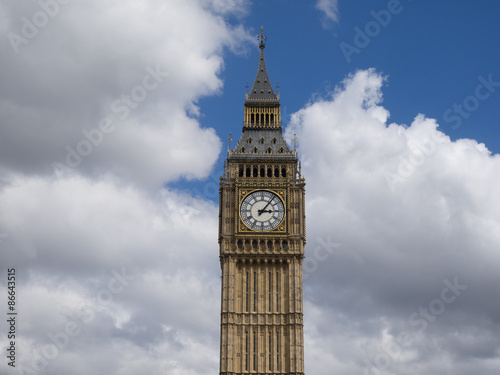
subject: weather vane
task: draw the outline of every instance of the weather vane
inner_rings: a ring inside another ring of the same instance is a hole
[[[261,26],[261,33],[258,37],[259,41],[260,39],[260,44],[259,46],[260,48],[264,48],[265,46],[265,41],[267,38],[263,32],[263,26]]]

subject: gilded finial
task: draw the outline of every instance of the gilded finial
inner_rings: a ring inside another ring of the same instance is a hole
[[[294,135],[293,139],[294,145],[294,153],[296,153],[297,138],[295,132]]]
[[[259,46],[261,49],[265,48],[265,41],[267,38],[263,32],[263,26],[261,26],[261,33],[258,37],[258,38],[260,41]]]
[[[230,152],[231,146],[232,137],[232,133],[230,131],[228,138],[229,143],[228,146],[228,152]]]

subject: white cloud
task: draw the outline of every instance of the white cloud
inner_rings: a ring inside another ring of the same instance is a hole
[[[417,114],[410,126],[388,123],[389,113],[381,104],[384,78],[372,69],[351,75],[329,98],[316,100],[293,115],[287,135],[297,132],[307,186],[308,245],[305,256],[317,263],[305,284],[306,312],[306,332],[310,331],[306,349],[309,372],[325,373],[335,371],[347,374],[363,371],[367,361],[373,364],[390,342],[397,342],[401,331],[410,331],[411,343],[398,355],[394,355],[385,370],[389,373],[445,373],[450,366],[459,372],[459,365],[447,363],[446,358],[459,358],[464,361],[474,360],[480,373],[493,374],[489,362],[499,361],[500,340],[491,338],[486,346],[481,337],[490,337],[489,332],[497,330],[499,305],[495,286],[500,267],[497,259],[500,246],[500,193],[496,187],[500,185],[500,157],[490,153],[484,145],[470,139],[452,140],[439,130],[435,120]],[[454,281],[467,287],[456,299],[425,324],[415,322],[422,318],[418,308],[439,309],[442,289]],[[338,248],[321,250],[321,244],[329,241],[341,244]],[[468,350],[458,349],[456,335],[462,337]],[[321,356],[313,359],[326,345],[329,349]],[[464,334],[470,330],[478,336]],[[357,370],[350,367],[355,362]]]
[[[18,274],[19,312],[22,316],[22,356],[18,356],[19,364],[34,369],[46,368],[46,374],[68,373],[74,360],[82,364],[81,373],[85,373],[86,363],[95,363],[94,373],[137,373],[137,359],[155,371],[173,371],[180,374],[203,373],[210,362],[213,371],[217,368],[218,305],[212,302],[219,299],[219,270],[217,252],[217,209],[214,204],[192,198],[187,195],[166,190],[153,197],[131,186],[112,179],[94,182],[82,177],[49,180],[21,176],[6,183],[0,191],[0,226],[11,235],[1,244],[2,264],[16,268]],[[200,354],[194,361],[192,349]],[[76,325],[69,330],[74,336],[68,334],[68,324]]]
[[[338,0],[317,0],[316,7],[318,9],[322,12],[326,18],[327,19],[336,23],[339,21]]]
[[[231,25],[224,19],[243,16],[248,5],[244,0],[118,2],[109,0],[61,3],[55,15],[15,52],[7,37],[2,39],[0,105],[0,234],[0,258],[3,266],[17,268],[20,316],[17,364],[32,374],[126,374],[151,373],[198,374],[218,371],[219,303],[220,286],[217,241],[217,207],[212,203],[162,186],[180,177],[201,178],[209,174],[219,154],[221,143],[214,129],[202,127],[197,101],[204,96],[218,94],[222,87],[223,52],[226,47],[237,53],[251,40],[243,27]],[[24,18],[30,20],[41,11],[39,2],[2,4],[2,31],[22,34]],[[69,166],[70,172],[54,175],[53,161]],[[5,360],[1,362],[0,373],[11,371]],[[2,331],[1,348],[5,351],[7,339]]]
[[[156,186],[179,177],[198,178],[206,176],[219,153],[221,144],[213,130],[202,128],[197,118],[199,111],[196,105],[198,98],[219,92],[223,84],[218,75],[223,67],[222,52],[225,47],[236,50],[252,39],[241,26],[232,26],[224,21],[220,14],[241,13],[245,8],[245,0],[215,1],[209,4],[193,0],[158,3],[154,1],[132,2],[115,2],[110,0],[60,5],[57,13],[24,44],[19,45],[17,55],[7,37],[2,40],[2,64],[0,98],[1,129],[0,152],[4,168],[31,173],[53,174],[53,161],[67,164],[68,147],[83,156],[76,168],[90,177],[102,173],[102,168],[150,186]],[[27,22],[36,22],[36,15],[42,14],[38,3],[27,4],[14,3],[4,6],[11,32],[23,37]],[[90,150],[80,143],[89,141],[82,131],[96,129],[103,120],[111,120],[110,129]],[[143,168],[148,162],[153,168]]]

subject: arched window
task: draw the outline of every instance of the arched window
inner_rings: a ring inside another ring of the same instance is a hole
[[[247,167],[246,170],[246,177],[250,177],[251,174],[250,167]]]
[[[250,281],[249,277],[249,273],[247,270],[246,274],[245,297],[245,311],[248,312],[249,310],[249,285]]]
[[[276,144],[277,143],[277,139],[275,138],[273,138],[272,141],[273,144]]]
[[[266,151],[267,154],[271,154],[272,152],[272,150],[269,146]]]
[[[269,371],[272,371],[272,334],[270,330],[269,332],[268,340],[268,344],[269,366]]]
[[[253,331],[253,371],[257,371],[257,335],[256,331]]]
[[[270,167],[268,167],[267,172],[267,177],[272,177],[272,168]]]
[[[274,171],[274,177],[279,177],[279,172],[280,174],[279,169],[277,166]]]
[[[288,243],[285,239],[282,243],[282,248],[285,250],[289,249],[288,248]]]
[[[238,249],[242,249],[243,247],[243,242],[241,239],[237,241],[237,245]]]
[[[268,311],[271,312],[272,310],[273,290],[272,273],[271,270],[268,274]],[[269,345],[269,349],[271,346],[272,345]],[[270,344],[270,341],[269,342]]]
[[[253,311],[256,312],[257,302],[257,287],[258,283],[257,276],[257,272],[253,272]]]
[[[242,147],[241,152],[244,153],[245,153],[245,147]]]
[[[260,144],[264,144],[264,138],[262,138],[264,137],[260,138],[259,142]]]
[[[286,177],[287,173],[286,175],[286,168],[283,167],[281,172],[282,176],[282,177]]]
[[[261,117],[261,124],[265,123],[264,122],[264,115],[262,112]]]
[[[249,342],[249,338],[248,331],[245,331],[245,370],[248,371],[248,358]]]
[[[250,117],[251,119],[251,123],[252,125],[255,124],[255,115],[252,113]]]
[[[253,177],[258,177],[258,171],[257,167],[254,167],[253,170]]]
[[[239,177],[243,177],[244,173],[244,169],[245,168],[241,167],[239,169]]]
[[[284,148],[282,146],[279,151],[279,153],[283,153],[284,152]]]
[[[273,126],[274,123],[274,114],[271,114],[270,117],[270,121]]]
[[[277,332],[276,343],[276,361],[277,359],[276,366],[276,370],[279,371],[280,371],[280,337],[279,332]]]
[[[266,114],[266,124],[269,124],[269,114]]]
[[[252,248],[256,250],[258,247],[258,242],[255,240],[253,240],[252,243]]]
[[[268,250],[272,250],[272,241],[270,240],[267,241],[267,246]]]
[[[254,155],[256,153],[258,153],[258,151],[257,147],[254,147],[253,150]]]
[[[260,170],[260,177],[265,177],[265,171],[264,167],[261,167]]]
[[[276,272],[276,291],[275,289],[276,297],[276,311],[279,312],[280,310],[280,276],[279,272]]]
[[[252,138],[250,138],[247,140],[248,144],[251,144],[252,142]]]

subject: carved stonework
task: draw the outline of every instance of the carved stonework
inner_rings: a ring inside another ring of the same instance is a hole
[[[220,375],[240,375],[254,371],[250,369],[245,370],[244,358],[250,354],[244,351],[246,346],[253,349],[254,339],[260,355],[255,373],[283,373],[287,371],[296,375],[304,375],[303,356],[303,338],[302,327],[292,325],[302,323],[302,277],[300,265],[304,256],[305,232],[305,181],[301,175],[295,145],[289,146],[283,137],[281,123],[281,104],[270,83],[265,64],[264,54],[265,38],[262,32],[261,37],[259,66],[253,87],[247,94],[243,111],[243,126],[241,138],[229,149],[223,175],[220,180],[219,243],[222,285],[221,354]],[[274,344],[280,335],[280,356],[289,368],[269,371],[268,354],[275,358],[275,349],[269,347],[269,334]]]

